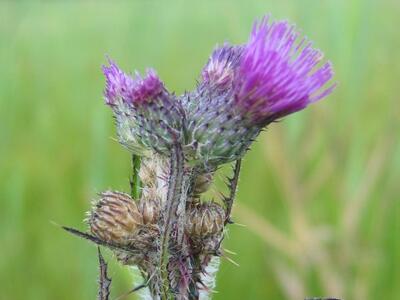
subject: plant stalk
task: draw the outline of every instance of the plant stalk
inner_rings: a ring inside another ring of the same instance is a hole
[[[161,236],[160,263],[159,262],[160,270],[160,277],[162,280],[160,288],[161,288],[161,299],[166,300],[171,299],[172,295],[171,296],[168,268],[168,263],[170,259],[170,254],[171,246],[174,242],[171,234],[175,225],[180,226],[178,209],[181,202],[187,200],[182,196],[183,186],[185,181],[184,178],[185,173],[184,166],[184,155],[180,144],[176,143],[171,150],[170,167],[168,186],[167,198],[165,206],[166,215],[161,219],[162,225],[159,227],[163,229]]]

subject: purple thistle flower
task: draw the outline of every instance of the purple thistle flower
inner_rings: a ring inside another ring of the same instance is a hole
[[[275,120],[305,108],[309,104],[319,100],[331,93],[335,86],[323,87],[334,77],[330,61],[320,65],[323,55],[319,50],[312,48],[312,44],[305,38],[299,40],[299,34],[293,26],[284,21],[270,22],[268,16],[259,21],[255,23],[247,44],[235,46],[226,44],[214,50],[202,71],[201,81],[196,90],[181,99],[186,109],[188,123],[187,128],[192,137],[195,155],[207,165],[217,165],[231,161],[243,156],[246,151],[263,128]]]
[[[128,75],[121,70],[119,68],[110,58],[109,61],[109,66],[103,65],[102,69],[104,74],[106,78],[106,87],[104,93],[106,105],[107,104],[111,106],[115,105],[118,99],[120,98],[124,99],[128,99],[134,85],[134,80]]]
[[[305,108],[309,104],[319,100],[331,93],[336,84],[324,89],[324,85],[332,78],[333,74],[331,63],[327,62],[321,66],[317,66],[324,56],[320,51],[312,48],[312,44],[304,38],[299,41],[299,35],[293,26],[284,21],[270,23],[268,15],[260,21],[259,25],[256,21],[248,43],[245,45],[234,83],[235,97],[234,101],[238,108],[255,123],[264,126],[278,118],[282,117]]]
[[[140,103],[151,101],[151,99],[157,98],[164,90],[164,86],[154,70],[152,69],[147,69],[147,72],[146,76],[142,78],[139,73],[136,73],[136,77],[134,83],[129,99],[127,99],[130,103],[134,104],[142,104]]]
[[[179,102],[174,95],[169,94],[164,85],[153,69],[147,69],[146,75],[142,77],[137,71],[134,78],[122,71],[113,61],[109,60],[109,66],[103,66],[103,71],[106,78],[106,88],[104,93],[107,104],[112,107],[117,123],[117,132],[120,143],[124,145],[133,152],[139,155],[145,155],[151,149],[159,153],[168,153],[172,145],[181,139],[183,127],[182,123],[184,113]]]
[[[322,52],[312,47],[312,43],[305,38],[301,38],[295,27],[284,21],[271,22],[268,16],[255,23],[247,43],[243,45],[231,45],[226,43],[213,51],[201,74],[201,80],[195,91],[177,97],[168,92],[154,70],[148,69],[146,75],[142,77],[137,73],[132,77],[121,71],[115,63],[110,60],[108,66],[103,68],[106,79],[105,99],[107,104],[111,106],[116,116],[120,142],[136,153],[149,152],[150,149],[162,154],[168,154],[172,144],[181,143],[188,161],[212,169],[219,165],[242,157],[263,128],[275,120],[300,110],[330,94],[337,84],[326,85],[334,77],[330,62],[322,63]]]
[[[164,85],[153,69],[147,69],[147,73],[145,77],[142,77],[137,71],[135,79],[125,73],[111,60],[109,60],[110,66],[103,66],[103,72],[106,78],[106,86],[105,93],[106,104],[111,105],[115,105],[118,98],[121,98],[124,103],[135,105],[139,105],[158,97],[164,89]]]

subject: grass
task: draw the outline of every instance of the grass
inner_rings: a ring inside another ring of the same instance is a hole
[[[400,5],[395,1],[353,1],[337,0],[315,1],[285,1],[250,1],[246,4],[238,1],[155,1],[117,2],[1,2],[0,7],[0,198],[0,299],[94,299],[96,294],[97,262],[95,247],[62,232],[53,222],[85,228],[82,220],[91,200],[97,192],[110,188],[128,191],[129,185],[129,154],[112,139],[115,135],[110,111],[103,104],[101,95],[104,83],[100,68],[107,53],[128,70],[155,67],[169,88],[179,93],[194,87],[196,78],[213,46],[226,40],[236,43],[244,42],[254,19],[270,11],[275,18],[288,18],[297,24],[333,62],[339,87],[328,99],[269,128],[259,139],[244,161],[237,204],[234,210],[234,220],[247,226],[232,226],[223,247],[238,253],[233,259],[240,264],[239,268],[223,260],[215,299],[301,299],[307,296],[334,296],[349,299],[396,299],[400,297],[400,230],[399,182],[400,178],[399,108],[398,104],[400,69],[400,39],[396,24]],[[107,254],[113,278],[113,294],[118,295],[132,287],[129,271],[119,266]]]

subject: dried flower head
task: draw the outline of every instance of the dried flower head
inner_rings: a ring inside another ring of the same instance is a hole
[[[100,194],[101,198],[94,206],[92,210],[89,214],[88,222],[90,227],[90,231],[97,237],[104,241],[111,242],[121,245],[128,245],[136,234],[137,229],[143,222],[142,216],[137,207],[136,204],[129,195],[124,193],[111,191],[107,191]]]
[[[218,204],[214,202],[205,202],[200,204],[196,204],[190,208],[187,214],[186,230],[190,236],[204,237],[217,234],[222,232],[225,218],[225,212],[223,208]]]

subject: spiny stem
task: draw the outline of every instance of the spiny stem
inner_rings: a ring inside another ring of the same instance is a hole
[[[225,225],[232,222],[231,219],[231,213],[233,204],[236,194],[239,177],[241,166],[241,159],[238,159],[235,164],[234,169],[234,173],[232,178],[229,178],[229,182],[228,186],[230,191],[229,197],[224,198],[224,200],[226,207],[226,212]]]
[[[99,283],[98,300],[108,300],[110,295],[110,290],[111,280],[108,276],[107,271],[107,264],[104,259],[101,253],[100,248],[99,246],[98,248],[99,268],[99,274],[100,272],[99,279]]]
[[[162,294],[162,299],[169,299],[169,290],[168,292],[169,285],[167,265],[169,260],[169,250],[172,227],[176,223],[178,218],[177,211],[181,200],[181,196],[184,180],[184,157],[181,145],[177,143],[172,147],[170,162],[170,172],[169,176],[166,209],[166,215],[162,221],[163,223],[161,227],[163,230],[161,237],[160,263],[162,283],[161,287],[163,295]]]

